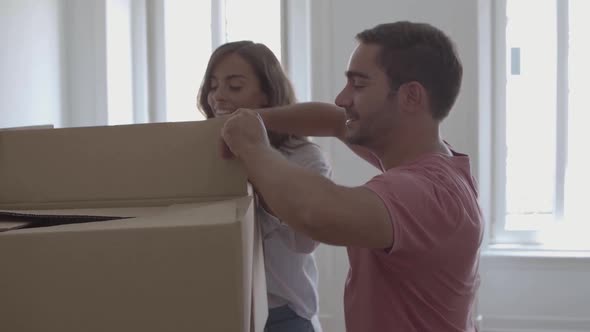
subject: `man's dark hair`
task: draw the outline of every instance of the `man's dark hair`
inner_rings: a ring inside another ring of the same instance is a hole
[[[448,114],[456,99],[460,89],[462,77],[462,66],[452,42],[442,31],[428,24],[402,21],[393,23],[381,24],[357,34],[356,39],[363,44],[375,44],[381,47],[377,60],[388,76],[392,90],[396,91],[402,84],[414,81],[419,82],[426,90],[430,98],[433,118],[437,120],[443,120]]]

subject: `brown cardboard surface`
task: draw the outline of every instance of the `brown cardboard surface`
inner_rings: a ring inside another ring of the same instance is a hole
[[[15,212],[66,215],[124,216],[130,219],[12,230],[0,233],[0,331],[22,332],[37,331],[59,332],[92,331],[263,331],[267,310],[262,246],[244,173],[237,164],[218,159],[216,141],[222,122],[206,121],[200,123],[154,124],[146,125],[25,131],[21,136],[0,132],[0,208]]]
[[[58,129],[11,131],[0,132],[0,209],[12,209],[16,207],[42,209],[56,208],[152,205],[156,202],[191,202],[201,199],[209,200],[214,197],[224,198],[246,195],[244,170],[236,163],[219,161],[219,135],[222,118],[207,121]]]

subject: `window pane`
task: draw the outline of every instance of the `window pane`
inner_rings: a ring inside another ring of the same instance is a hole
[[[568,161],[566,171],[564,217],[569,221],[579,221],[584,217],[588,217],[587,191],[590,186],[590,159],[587,155],[590,132],[588,125],[590,121],[590,100],[588,96],[588,87],[590,87],[590,44],[588,40],[588,32],[590,32],[590,22],[587,17],[590,12],[590,1],[584,0],[569,0],[569,17],[570,21],[569,28],[569,83],[568,146]]]
[[[165,14],[166,100],[167,121],[187,121],[203,119],[202,115],[196,107],[197,93],[201,83],[211,51],[211,12],[210,1],[189,1],[165,0]]]
[[[506,189],[506,226],[508,230],[537,228],[542,222],[553,219],[555,182],[556,116],[555,112],[556,98],[556,40],[557,36],[556,21],[556,0],[508,0],[507,5],[506,56],[506,73],[507,77],[506,88],[506,133],[507,163],[506,174],[507,178]]]
[[[126,124],[134,123],[132,93],[131,34],[130,15],[131,11],[130,0],[110,0],[106,2],[107,34],[107,40],[106,44],[107,50],[107,89],[108,125]]]
[[[280,5],[281,1],[277,0],[251,0],[247,1],[241,0],[226,0],[226,27],[227,41],[248,40],[264,44],[270,48],[279,60],[281,60],[281,10]]]

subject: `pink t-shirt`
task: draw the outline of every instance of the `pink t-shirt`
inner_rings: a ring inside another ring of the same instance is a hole
[[[389,212],[393,230],[394,240],[390,250],[382,250],[348,247],[350,268],[346,285],[344,301],[347,332],[384,332],[389,331],[418,332],[475,331],[474,321],[472,317],[476,292],[479,285],[479,252],[483,231],[483,220],[477,200],[476,186],[470,172],[469,157],[456,153],[453,157],[436,154],[430,154],[408,164],[391,169],[372,179],[365,186],[381,198]]]

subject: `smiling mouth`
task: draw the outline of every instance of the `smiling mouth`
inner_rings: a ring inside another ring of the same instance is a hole
[[[346,117],[345,125],[348,127],[355,123],[355,122],[359,120],[359,118],[353,114],[347,114]]]
[[[358,119],[347,119],[345,123],[345,126],[350,129],[352,129],[354,125],[355,126],[358,121]]]
[[[226,115],[230,114],[234,112],[234,109],[224,108],[215,108],[215,113],[219,115]]]

